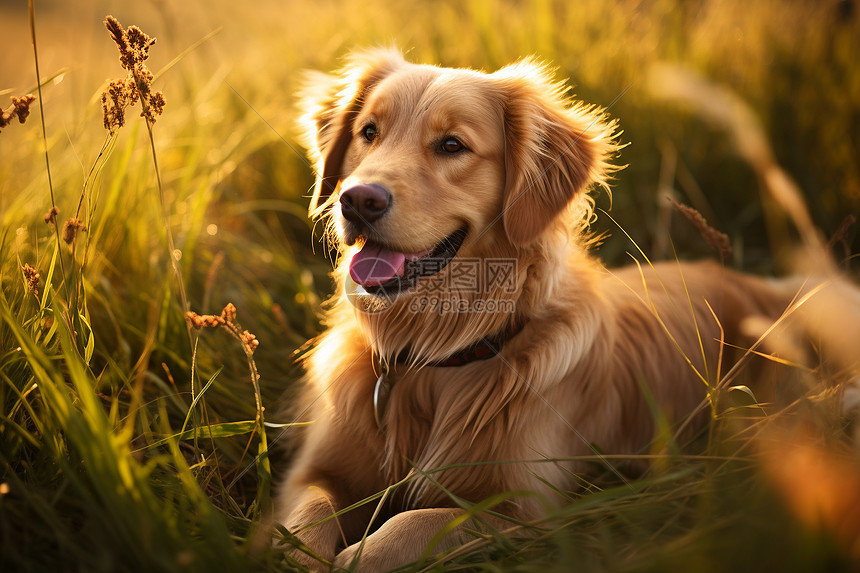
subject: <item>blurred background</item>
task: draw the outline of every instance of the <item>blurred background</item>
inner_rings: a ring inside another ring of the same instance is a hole
[[[287,201],[300,212],[311,181],[306,163],[293,149],[294,97],[303,69],[333,70],[354,47],[393,44],[403,49],[411,61],[492,70],[532,53],[558,67],[558,77],[569,79],[577,98],[604,106],[620,123],[627,146],[618,161],[629,166],[616,179],[611,206],[615,218],[655,259],[673,255],[664,240],[669,228],[661,195],[671,189],[678,199],[699,209],[713,226],[729,234],[736,247],[736,265],[768,271],[776,248],[786,232],[776,220],[766,221],[757,179],[724,131],[702,119],[693,109],[674,106],[661,97],[660,87],[649,80],[653,66],[663,63],[682,66],[734,92],[753,109],[774,149],[776,160],[801,186],[817,224],[828,237],[860,203],[860,73],[855,62],[860,42],[858,6],[853,0],[676,1],[556,2],[549,0],[448,2],[382,1],[256,2],[71,2],[58,0],[37,2],[42,75],[62,74],[44,91],[48,129],[59,170],[66,163],[77,172],[57,174],[63,184],[73,185],[102,138],[96,101],[105,79],[119,76],[114,46],[106,40],[102,20],[110,12],[126,25],[135,24],[159,39],[149,64],[155,72],[213,30],[215,35],[181,59],[155,83],[168,97],[168,109],[156,133],[167,177],[194,169],[219,172],[212,190],[222,208],[210,215],[213,224],[248,222],[235,214],[252,208],[259,217],[272,216],[260,201]],[[25,2],[4,1],[0,10],[0,90],[27,91],[34,85]],[[706,253],[687,223],[672,221],[672,236],[681,255]],[[4,176],[2,207],[23,200],[30,204],[41,184],[25,190]],[[282,230],[304,250],[310,245],[303,222],[285,219]],[[624,259],[624,241],[608,241],[600,255],[612,262]],[[16,128],[3,137],[4,157],[26,135]],[[167,186],[180,202],[191,191],[175,184]],[[611,202],[605,196],[598,205],[608,210]]]
[[[274,406],[282,395],[289,404],[295,392],[297,350],[320,330],[320,305],[331,293],[331,262],[305,212],[314,177],[295,139],[295,97],[304,69],[335,70],[350,49],[378,45],[398,45],[410,61],[491,71],[531,54],[554,65],[579,99],[605,107],[619,123],[623,148],[611,197],[602,191],[596,203],[618,222],[600,215],[594,231],[607,234],[596,253],[610,264],[626,264],[639,247],[653,259],[716,257],[694,226],[672,209],[667,196],[693,206],[730,239],[735,254],[728,264],[751,272],[787,273],[798,233],[764,189],[761,175],[721,113],[740,118],[762,132],[776,162],[797,182],[816,226],[826,240],[834,236],[833,256],[850,273],[858,233],[842,223],[860,211],[860,7],[855,0],[620,0],[603,2],[538,0],[446,0],[184,1],[38,0],[36,26],[47,142],[55,200],[64,221],[82,205],[88,231],[74,253],[62,250],[70,282],[77,268],[86,298],[80,310],[92,328],[94,347],[89,363],[96,392],[135,448],[154,444],[158,423],[181,427],[190,403],[191,354],[169,256],[149,137],[135,110],[106,151],[100,97],[109,79],[126,77],[102,22],[108,14],[157,38],[148,63],[168,104],[152,131],[168,215],[191,310],[217,314],[230,301],[238,307],[238,321],[261,341],[255,355],[269,421],[289,422]],[[57,287],[59,272],[52,261],[56,237],[41,219],[51,206],[38,103],[24,126],[15,122],[0,131],[0,285],[7,305],[39,339],[51,327],[27,293],[20,269],[28,262]],[[231,521],[231,531],[247,533],[258,482],[248,469],[247,436],[229,437],[215,446],[193,445],[221,457],[193,469],[197,482]],[[202,335],[195,362],[203,380],[225,367],[206,397],[209,421],[253,420],[255,410],[244,353],[222,332]],[[0,0],[0,107],[37,87],[26,1]],[[5,479],[16,472],[34,495],[57,490],[64,479],[34,463],[45,450],[11,438],[2,444]],[[0,364],[8,373],[3,383],[4,419],[31,428],[20,395],[27,379],[13,355],[21,339],[0,326]],[[0,529],[19,527],[33,547],[57,545],[26,505],[0,504]],[[60,496],[56,515],[91,515],[75,498]],[[707,89],[689,90],[681,103],[674,79]],[[144,403],[150,415],[122,416]],[[86,535],[114,535],[107,524]],[[6,541],[6,552],[24,545]]]

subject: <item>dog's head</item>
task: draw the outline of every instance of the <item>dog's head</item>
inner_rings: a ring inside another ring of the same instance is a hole
[[[349,255],[349,277],[372,294],[406,293],[425,278],[441,272],[456,256],[481,258],[520,253],[533,247],[555,227],[571,225],[562,214],[590,183],[603,183],[610,168],[607,162],[614,149],[612,125],[605,122],[599,110],[569,101],[562,85],[553,81],[547,69],[530,58],[490,74],[464,69],[453,69],[407,63],[395,50],[378,49],[354,54],[340,75],[314,75],[305,93],[303,127],[318,176],[309,211],[313,217],[329,216],[338,245]]]

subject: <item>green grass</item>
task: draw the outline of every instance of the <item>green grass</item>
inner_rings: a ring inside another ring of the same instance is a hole
[[[249,366],[257,369],[265,421],[277,425],[292,421],[278,409],[297,395],[295,351],[320,330],[318,309],[330,292],[329,263],[305,214],[313,174],[294,149],[294,95],[302,68],[332,69],[351,47],[396,42],[413,60],[491,69],[533,52],[555,63],[586,100],[606,106],[624,130],[623,170],[613,187],[612,216],[651,258],[710,255],[693,226],[667,210],[659,185],[698,209],[733,241],[736,267],[760,271],[784,270],[795,232],[765,194],[730,135],[692,110],[672,106],[648,80],[651,67],[660,61],[686,66],[739,94],[761,120],[777,161],[801,185],[816,224],[829,236],[860,204],[860,71],[854,62],[860,46],[859,16],[846,15],[844,3],[625,1],[610,4],[567,2],[385,2],[340,0],[315,3],[145,3],[39,4],[36,16],[45,128],[37,108],[24,125],[10,124],[0,135],[0,571],[193,571],[291,570],[269,546],[265,517],[272,485],[288,460],[292,428],[270,426],[263,442]],[[721,413],[694,456],[659,454],[650,472],[629,487],[601,479],[581,493],[525,541],[483,540],[436,569],[602,571],[840,570],[854,566],[842,532],[802,521],[791,501],[807,489],[780,490],[756,449],[768,435],[759,423],[743,431],[744,397],[728,392],[737,414]],[[101,20],[108,12],[158,38],[149,63],[168,102],[152,129],[152,147],[144,120],[130,111],[127,125],[111,138],[103,128],[98,100],[105,78],[124,76]],[[26,8],[2,7],[0,98],[36,90]],[[191,311],[216,315],[230,301],[238,308],[237,321],[261,341],[250,362],[243,346],[222,329],[189,332],[168,244],[168,229],[181,256],[177,262]],[[835,396],[812,392],[782,416],[814,421],[821,441],[839,449],[845,430],[831,412]],[[71,251],[42,220],[53,194],[62,222],[78,210],[87,229]],[[604,216],[597,228],[613,231],[598,253],[610,262],[624,262],[635,247]],[[28,291],[21,269],[26,262],[41,274],[39,296]],[[836,257],[849,269],[855,234],[851,229]]]

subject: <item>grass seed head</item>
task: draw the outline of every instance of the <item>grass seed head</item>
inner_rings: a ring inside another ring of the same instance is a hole
[[[125,32],[117,19],[111,15],[108,15],[105,20],[105,25],[114,41],[118,46],[123,67],[126,67],[126,62],[122,59],[124,55],[128,53],[128,48],[126,44]]]
[[[689,206],[680,203],[670,198],[670,200],[675,208],[696,226],[702,236],[708,244],[710,246],[719,253],[722,262],[730,260],[732,255],[732,249],[730,241],[727,235],[719,231],[711,226],[700,212]]]
[[[221,318],[228,324],[232,324],[236,318],[237,314],[236,307],[232,303],[228,303],[223,309],[221,314]]]
[[[156,43],[156,38],[151,38],[136,26],[130,26],[126,31],[115,17],[108,15],[104,23],[111,37],[118,46],[120,62],[124,69],[133,72],[137,66],[141,66],[149,56],[149,48]]]
[[[86,232],[87,229],[78,218],[70,218],[65,223],[63,229],[62,237],[65,242],[70,245],[75,241],[79,232]]]
[[[249,354],[252,354],[260,344],[255,335],[246,330],[242,330],[235,322],[237,315],[237,309],[233,303],[227,303],[223,309],[220,315],[200,315],[194,312],[186,312],[185,316],[191,326],[196,329],[223,327],[233,336],[242,343],[247,350]]]
[[[57,217],[59,213],[59,209],[55,206],[52,206],[50,210],[43,217],[46,224],[52,224],[56,222]]]
[[[242,341],[252,353],[256,350],[259,345],[259,340],[257,340],[256,336],[245,329],[241,335]]]
[[[151,121],[155,122],[155,116],[158,116],[162,114],[165,103],[164,93],[159,91],[151,93],[148,109],[144,110],[145,114],[144,116]]]
[[[105,128],[112,132],[121,127],[125,124],[125,108],[134,105],[137,101],[139,97],[137,87],[132,77],[125,80],[110,80],[108,87],[102,94],[102,103]]]
[[[30,106],[36,100],[35,96],[29,94],[21,97],[11,96],[11,105],[5,109],[0,109],[0,128],[6,127],[17,117],[19,123],[23,124],[30,114]]]
[[[30,113],[30,105],[37,99],[32,95],[27,95],[20,97],[11,97],[13,107],[20,123],[23,124],[29,115]]]
[[[162,114],[165,103],[164,93],[151,90],[153,75],[146,65],[150,47],[155,44],[157,38],[151,38],[136,26],[132,26],[124,30],[118,20],[112,16],[106,16],[105,25],[118,48],[121,66],[129,72],[126,80],[111,80],[102,95],[104,126],[112,133],[125,124],[125,109],[136,104],[140,100],[142,109],[141,114],[149,123],[154,123],[157,116]]]
[[[22,269],[23,273],[28,285],[28,289],[37,297],[39,296],[39,284],[40,274],[32,267],[28,264],[25,263]]]
[[[185,315],[191,326],[197,330],[209,327],[210,329],[224,324],[223,320],[220,316],[212,315],[200,315],[194,312],[188,311]]]

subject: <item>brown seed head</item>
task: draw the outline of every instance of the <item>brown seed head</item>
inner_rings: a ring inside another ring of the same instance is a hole
[[[231,303],[227,303],[227,304],[222,311],[221,318],[228,324],[232,324],[236,318],[237,314],[236,307]]]
[[[23,273],[28,285],[28,289],[37,297],[39,296],[39,284],[40,274],[32,267],[28,264],[25,264],[22,269]]]
[[[138,92],[133,78],[128,78],[125,80],[110,80],[108,87],[102,94],[102,103],[105,128],[112,132],[121,127],[125,124],[125,108],[135,104],[138,99]]]
[[[11,105],[5,109],[0,109],[0,128],[6,127],[16,116],[22,125],[29,116],[31,104],[36,100],[35,96],[29,94],[21,97],[11,96]]]
[[[134,62],[141,65],[149,56],[149,48],[156,43],[156,38],[151,38],[136,26],[130,26],[126,32],[125,37],[129,47],[134,57]]]
[[[70,218],[64,224],[62,237],[65,242],[70,245],[76,238],[79,232],[86,232],[87,229],[78,218]]]
[[[109,14],[105,19],[104,23],[110,34],[112,39],[114,40],[121,52],[122,52],[127,50],[125,38],[125,33],[121,25],[116,18]]]
[[[695,209],[691,207],[680,203],[670,198],[670,200],[675,208],[680,212],[691,222],[696,226],[702,236],[710,246],[718,252],[722,261],[730,260],[732,255],[732,249],[730,241],[727,235],[717,230],[710,226],[705,218]]]
[[[249,354],[253,354],[260,344],[255,335],[246,330],[241,331],[239,326],[234,322],[237,315],[236,306],[229,302],[224,308],[220,316],[212,315],[200,315],[194,312],[186,312],[185,316],[191,327],[198,330],[209,327],[222,327],[241,342]]]
[[[51,206],[53,207],[44,215],[44,220],[46,224],[53,224],[56,220],[59,213],[59,209],[55,206]]]
[[[241,336],[242,342],[247,346],[251,354],[256,350],[259,345],[259,341],[257,339],[255,335],[246,330],[244,330]]]
[[[153,75],[144,62],[149,58],[149,48],[156,43],[156,39],[150,37],[136,26],[131,26],[125,31],[114,16],[108,16],[105,21],[105,25],[118,48],[121,66],[129,72],[126,80],[112,80],[102,96],[102,102],[105,128],[113,133],[125,123],[124,109],[140,100],[142,108],[141,115],[153,124],[156,117],[162,114],[165,102],[162,92],[152,92],[151,87]]]
[[[36,98],[32,95],[26,95],[21,97],[12,97],[11,100],[19,121],[22,125],[30,114],[30,107]]]
[[[151,93],[149,107],[141,114],[148,119],[153,122],[155,121],[155,116],[158,116],[162,114],[165,103],[163,92],[159,91]]]
[[[188,311],[185,315],[192,327],[198,330],[209,327],[213,328],[223,324],[223,320],[220,316],[210,315],[200,315],[194,312]]]

